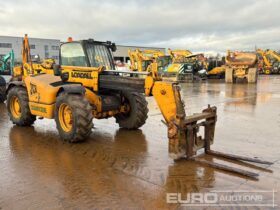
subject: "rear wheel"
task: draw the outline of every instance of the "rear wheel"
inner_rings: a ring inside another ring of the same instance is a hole
[[[55,119],[58,131],[62,139],[71,142],[76,142],[85,140],[90,134],[93,126],[92,119],[93,121],[92,108],[86,98],[82,95],[70,94],[66,94],[62,93],[62,94],[58,96],[55,107]]]
[[[4,78],[0,76],[0,103],[3,103],[6,99],[6,82]]]
[[[27,90],[23,87],[16,87],[18,86],[11,88],[8,93],[7,100],[7,105],[8,113],[12,122],[17,125],[22,126],[29,126],[33,124],[37,117],[31,114],[28,102],[28,95]]]
[[[233,83],[234,79],[233,78],[233,69],[231,68],[226,68],[225,73],[225,82],[228,83]]]
[[[148,112],[147,103],[145,99],[144,95],[138,93],[124,92],[123,91],[124,102],[128,104],[130,108],[129,112],[127,113],[121,113],[116,115],[115,117],[117,122],[121,128],[132,129],[137,129],[144,125],[148,116]]]
[[[257,75],[258,77],[257,69],[255,68],[250,68],[248,71],[248,78],[247,76],[248,83],[256,83],[257,81]]]

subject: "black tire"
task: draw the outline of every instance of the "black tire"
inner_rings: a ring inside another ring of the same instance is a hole
[[[4,78],[0,76],[0,103],[4,103],[6,99],[6,82]]]
[[[27,90],[23,87],[15,86],[10,89],[7,96],[7,104],[8,114],[10,118],[14,125],[15,124],[19,126],[30,126],[35,122],[36,118],[37,117],[31,114],[28,102],[28,95]],[[12,105],[11,107],[12,99],[16,96],[19,100],[21,115],[21,116],[17,118],[12,113]]]
[[[124,102],[129,104],[130,110],[128,113],[122,113],[115,115],[116,121],[119,125],[119,127],[127,129],[137,129],[144,125],[148,116],[148,111],[147,102],[145,99],[144,95],[137,93],[125,91],[122,94],[125,100],[126,101]]]
[[[69,94],[61,93],[57,98],[55,108],[55,119],[57,127],[57,128],[62,139],[69,142],[73,143],[75,142],[84,141],[91,133],[91,131],[93,126],[92,119],[93,121],[92,108],[88,101],[83,95],[73,94]],[[63,129],[59,119],[59,110],[62,104],[65,104],[69,106],[72,112],[72,126],[71,131],[67,132]]]

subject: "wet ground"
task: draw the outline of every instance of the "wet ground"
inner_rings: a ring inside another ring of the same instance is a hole
[[[167,193],[181,193],[183,194],[201,192],[205,193],[215,190],[276,191],[280,189],[280,76],[261,76],[257,85],[239,84],[232,85],[217,81],[189,84],[182,84],[183,95],[188,113],[198,112],[209,104],[217,106],[218,110],[218,118],[215,142],[213,148],[221,151],[253,157],[258,157],[275,163],[271,166],[266,167],[269,171],[251,167],[246,169],[260,174],[259,180],[255,181],[190,161],[173,162],[168,156],[168,148],[165,124],[160,123],[162,118],[153,98],[149,98],[149,118],[140,131],[127,131],[118,128],[113,119],[94,121],[95,127],[91,136],[86,142],[78,144],[71,144],[60,141],[53,120],[37,120],[34,127],[24,128],[13,126],[9,121],[4,105],[0,104],[0,209],[169,209],[244,209],[242,207],[214,207],[209,206],[199,207],[185,207],[180,204],[167,204],[166,197]],[[226,161],[206,156],[201,156],[206,159],[221,163]],[[275,194],[275,204],[280,205],[280,192]],[[245,209],[272,209],[272,207],[248,207]],[[268,200],[272,199],[272,193],[267,193],[264,197]],[[235,167],[245,167],[234,163]]]

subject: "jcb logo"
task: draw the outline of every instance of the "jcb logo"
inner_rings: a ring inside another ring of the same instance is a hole
[[[71,75],[71,77],[76,78],[89,79],[93,79],[91,75],[91,73],[79,72],[72,72]]]
[[[33,95],[37,93],[37,86],[31,83],[30,84],[30,95]]]

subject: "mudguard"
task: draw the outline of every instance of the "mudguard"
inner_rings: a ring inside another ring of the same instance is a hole
[[[76,85],[74,86],[70,84],[66,85],[68,84],[64,85],[62,85],[59,91],[59,93],[62,92],[76,94],[85,94],[85,87]]]

